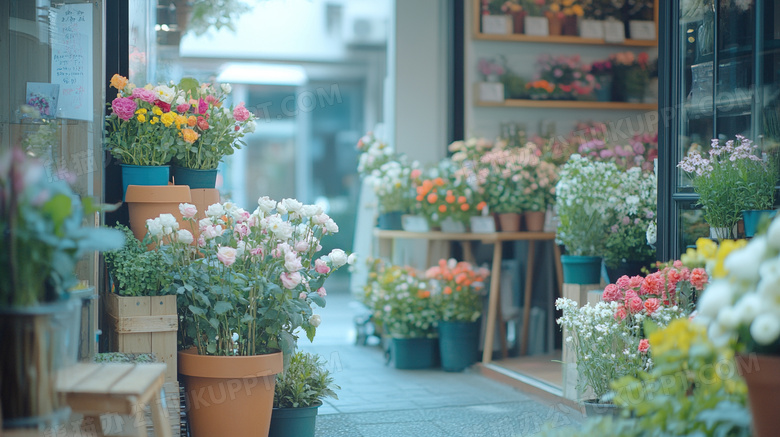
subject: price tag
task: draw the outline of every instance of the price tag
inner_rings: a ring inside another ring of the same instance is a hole
[[[604,21],[600,20],[584,19],[580,21],[580,35],[582,38],[586,38],[605,39]]]
[[[506,15],[482,15],[482,33],[487,34],[497,34],[504,35],[512,33],[512,24],[511,17]]]
[[[629,24],[630,39],[643,40],[656,40],[655,24],[653,21],[649,21],[631,20]]]
[[[605,42],[614,43],[623,43],[625,40],[625,27],[623,22],[610,20],[604,22]]]
[[[526,16],[524,20],[524,29],[526,35],[541,36],[549,36],[549,20],[545,17],[538,17]]]
[[[485,102],[504,102],[504,87],[503,83],[489,82],[480,82],[477,87],[478,91],[478,100]]]

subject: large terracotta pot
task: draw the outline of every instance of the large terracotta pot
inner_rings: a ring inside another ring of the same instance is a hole
[[[524,218],[527,231],[532,232],[539,232],[543,231],[544,227],[545,219],[545,211],[526,211],[524,214]]]
[[[128,187],[125,200],[128,204],[130,227],[137,239],[142,240],[146,234],[146,219],[155,218],[164,213],[169,213],[180,219],[179,203],[192,203],[192,197],[188,186],[165,185],[146,186],[130,185]],[[189,224],[179,219],[179,224],[182,229],[189,229]]]
[[[520,230],[521,218],[522,216],[518,213],[498,213],[498,219],[500,226],[500,230],[503,232],[517,232]]]
[[[742,373],[748,387],[749,404],[752,415],[754,437],[763,437],[776,436],[780,425],[780,415],[777,411],[777,397],[780,392],[780,356],[774,356],[759,354],[755,355],[738,357],[750,366]],[[757,358],[757,364],[754,369],[750,362]]]
[[[178,370],[183,377],[187,398],[188,416],[193,437],[205,437],[224,436],[228,437],[249,436],[261,437],[268,436],[273,406],[275,383],[275,375],[283,371],[283,357],[281,352],[266,355],[230,357],[198,355],[195,348],[178,352]]]

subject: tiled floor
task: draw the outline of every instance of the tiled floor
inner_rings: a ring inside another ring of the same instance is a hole
[[[330,292],[327,308],[315,311],[322,315],[323,323],[313,344],[304,339],[299,340],[300,349],[319,354],[325,359],[341,389],[337,390],[339,400],[327,399],[318,412],[317,437],[370,437],[374,436],[393,437],[456,437],[505,436],[509,437],[533,435],[541,431],[543,426],[562,426],[576,424],[583,419],[579,413],[562,404],[550,404],[484,377],[472,370],[459,373],[450,373],[439,370],[398,370],[386,364],[383,352],[379,346],[355,346],[353,318],[358,309],[352,305],[350,295]]]

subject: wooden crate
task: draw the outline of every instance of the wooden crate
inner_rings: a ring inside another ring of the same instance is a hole
[[[128,353],[154,353],[159,360],[167,364],[166,382],[177,382],[177,334],[178,326],[176,296],[132,297],[123,297],[113,293],[107,293],[106,304],[107,325],[109,329],[109,346],[112,351]]]

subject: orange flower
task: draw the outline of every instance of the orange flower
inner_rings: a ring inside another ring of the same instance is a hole
[[[197,118],[196,117],[191,115],[191,116],[188,117],[187,122],[188,126],[192,127],[196,126],[197,122]]]
[[[433,187],[433,182],[429,180],[424,180],[422,186],[425,191],[426,192],[430,191]]]
[[[445,200],[446,202],[451,204],[455,202],[456,199],[454,195],[448,194],[445,198]]]
[[[416,196],[416,201],[420,202],[423,201],[424,197],[424,195],[422,194],[418,194],[420,195]]]
[[[436,177],[438,178],[434,179],[434,184],[438,186],[444,186],[445,184],[444,180],[440,177]]]
[[[443,290],[443,294],[447,295],[451,294],[453,290],[452,289],[450,286],[445,286]]]
[[[487,205],[485,201],[480,201],[482,202],[479,202],[476,208],[478,211],[482,211]]]
[[[115,88],[120,91],[124,89],[128,83],[128,79],[118,74],[114,74],[110,82],[110,86]]]
[[[447,209],[446,205],[442,204],[441,206],[440,204],[438,208],[439,212],[444,213],[448,210]]]
[[[183,138],[186,142],[191,144],[195,142],[199,137],[198,133],[191,129],[183,129],[181,133],[182,133]]]
[[[430,292],[425,290],[419,290],[417,294],[418,296],[418,298],[422,298],[422,299],[431,297],[430,296]]]
[[[467,212],[470,208],[470,206],[468,204],[464,203],[460,205],[460,209],[465,212],[466,210]]]
[[[427,198],[428,202],[432,204],[436,202],[438,200],[438,196],[434,193],[432,193],[427,196]]]
[[[467,202],[467,198],[465,196],[462,196],[458,197],[458,203],[460,203],[462,204]]]

